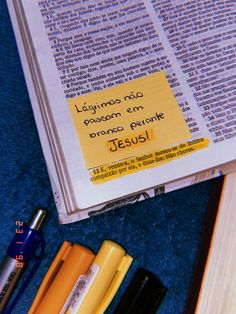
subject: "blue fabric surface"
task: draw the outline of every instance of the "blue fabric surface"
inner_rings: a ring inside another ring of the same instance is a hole
[[[15,232],[15,220],[27,221],[35,207],[42,206],[48,208],[49,214],[44,227],[44,232],[46,240],[46,255],[38,271],[15,309],[14,313],[20,314],[27,313],[42,279],[59,248],[64,240],[84,244],[97,252],[104,239],[111,239],[121,244],[134,258],[134,262],[116,297],[106,313],[111,313],[121,297],[137,268],[142,267],[154,272],[168,289],[167,293],[158,312],[162,314],[177,314],[183,312],[201,234],[202,227],[213,182],[212,180],[200,184],[102,214],[81,222],[68,225],[59,225],[55,206],[44,160],[22,71],[5,1],[0,1],[0,142],[0,228],[1,232],[0,257],[2,259],[8,244]]]

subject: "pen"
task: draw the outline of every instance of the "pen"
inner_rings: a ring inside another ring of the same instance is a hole
[[[67,300],[74,285],[79,277],[85,275],[95,256],[91,250],[81,245],[71,243],[65,240],[47,272],[43,280],[28,314],[43,314],[47,313],[54,314],[63,313],[64,311],[69,305],[67,305]]]
[[[30,258],[37,248],[40,242],[42,243],[42,236],[39,230],[43,222],[46,215],[46,210],[40,208],[35,211],[28,224],[28,226],[24,226],[23,222],[17,221],[16,223],[18,227],[14,236],[7,250],[7,253],[0,266],[0,313],[4,312],[7,304],[15,286],[16,286],[22,272],[26,266]],[[17,300],[14,300],[16,304]]]
[[[65,314],[103,314],[116,293],[124,278],[133,260],[131,256],[127,255],[125,251],[121,246],[114,242],[107,240],[102,243],[102,245],[87,273],[83,278],[80,278],[75,286],[74,293],[70,301],[70,305]]]

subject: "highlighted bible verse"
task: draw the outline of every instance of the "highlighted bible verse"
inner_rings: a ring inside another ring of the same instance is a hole
[[[73,120],[79,139],[85,163],[91,175],[91,181],[94,183],[100,183],[148,168],[157,166],[163,163],[193,152],[198,149],[205,147],[208,144],[202,139],[192,142],[187,142],[191,137],[186,121],[172,91],[164,72],[162,71],[103,90],[76,97],[68,100],[69,105]],[[165,157],[168,153],[169,157]]]

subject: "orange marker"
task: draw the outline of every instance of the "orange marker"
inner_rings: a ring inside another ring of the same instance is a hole
[[[62,309],[67,300],[67,299],[77,280],[80,275],[86,274],[95,256],[93,252],[87,248],[80,245],[74,245],[69,242],[65,241],[61,247],[58,253],[44,278],[33,303],[28,313],[29,314],[43,314],[47,313],[54,314],[58,314]]]

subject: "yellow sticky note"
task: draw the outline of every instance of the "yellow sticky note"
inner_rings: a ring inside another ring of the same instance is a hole
[[[173,92],[163,71],[115,86],[111,88],[77,97],[68,100],[71,113],[81,146],[85,162],[88,169],[110,164],[128,158],[142,155],[188,140],[191,136],[182,112],[174,96]]]

